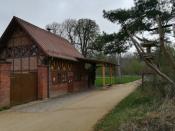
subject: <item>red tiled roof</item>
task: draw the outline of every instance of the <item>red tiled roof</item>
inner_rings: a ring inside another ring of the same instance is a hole
[[[4,40],[6,41],[10,35],[11,29],[12,31],[15,27],[16,23],[20,25],[25,31],[32,39],[32,40],[36,42],[40,48],[44,51],[45,54],[49,56],[54,57],[76,61],[80,61],[89,63],[100,64],[112,64],[114,63],[103,61],[95,60],[84,58],[80,52],[74,47],[69,42],[69,41],[61,37],[47,31],[36,26],[21,19],[14,16],[9,25],[1,37],[0,42],[0,50],[2,46],[3,47]]]
[[[47,31],[38,27],[23,20],[19,18],[15,17],[13,19],[19,23],[26,31],[34,40],[43,50],[47,55],[54,57],[62,58],[65,59],[76,60],[76,58],[83,58],[83,56],[79,53],[77,49],[76,49],[65,39],[61,37]]]

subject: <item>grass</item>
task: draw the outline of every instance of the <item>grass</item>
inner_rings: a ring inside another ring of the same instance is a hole
[[[110,82],[110,77],[106,77],[105,79],[105,83],[107,84],[111,84],[109,83],[112,82],[112,84],[122,84],[134,81],[140,79],[140,76],[122,76],[121,78],[117,77],[112,77],[112,79]],[[101,87],[102,85],[102,77],[100,76],[99,75],[96,79],[95,83],[96,87]]]
[[[116,84],[122,84],[134,81],[140,79],[140,76],[124,76],[120,78],[116,78],[115,80]]]
[[[115,130],[115,131],[119,128],[121,124],[126,122],[127,121],[137,120],[143,118],[149,112],[155,109],[158,104],[154,104],[157,103],[159,103],[159,94],[156,93],[158,92],[152,92],[152,90],[138,88],[137,90],[132,93],[118,104],[114,109],[110,112],[101,120],[97,123],[95,127],[95,131],[111,131]]]

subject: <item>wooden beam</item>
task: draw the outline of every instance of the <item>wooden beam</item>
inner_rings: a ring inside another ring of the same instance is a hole
[[[105,64],[102,64],[102,81],[104,87],[105,85]]]

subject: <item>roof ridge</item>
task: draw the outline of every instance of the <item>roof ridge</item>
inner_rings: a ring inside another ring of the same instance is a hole
[[[57,35],[45,30],[44,29],[37,26],[33,24],[22,19],[15,16],[13,16],[13,19],[17,22],[23,26],[27,25],[28,26],[32,28],[37,31],[41,32],[53,38],[60,40],[60,42],[61,42],[60,45],[64,45],[64,46],[73,50],[76,50],[77,54],[81,57],[83,57],[83,56],[70,42],[66,39],[62,37]],[[61,43],[65,43],[63,44],[61,44]]]
[[[31,23],[18,17],[14,16],[13,16],[15,19],[25,23],[32,26],[37,29],[41,30],[49,34],[50,35],[54,35],[52,36],[57,37],[63,40],[66,40],[72,47],[72,44],[66,39],[60,36],[50,32],[46,30]]]

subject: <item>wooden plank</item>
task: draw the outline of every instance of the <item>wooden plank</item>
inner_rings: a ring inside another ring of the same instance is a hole
[[[21,104],[32,101],[37,99],[37,77],[36,72],[34,73],[14,73],[12,78],[11,76],[11,86],[10,95],[11,105],[16,105]]]

